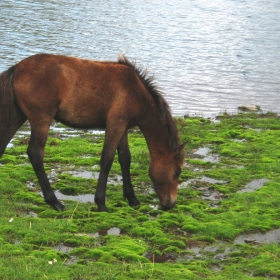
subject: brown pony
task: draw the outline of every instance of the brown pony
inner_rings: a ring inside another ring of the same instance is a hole
[[[120,56],[118,62],[100,62],[58,55],[44,54],[39,54],[27,58],[0,74],[0,157],[2,156],[8,143],[27,119],[31,124],[31,135],[27,153],[37,177],[44,196],[45,202],[57,210],[63,210],[64,206],[56,197],[51,187],[45,171],[43,162],[45,145],[47,140],[49,128],[53,119],[74,128],[89,129],[105,129],[105,137],[100,164],[100,172],[95,196],[95,200],[99,211],[107,211],[105,204],[105,196],[108,176],[117,148],[119,161],[122,171],[124,196],[132,207],[140,204],[134,193],[130,177],[130,167],[131,157],[128,145],[127,129],[138,126],[146,139],[150,154],[149,176],[153,182],[154,188],[160,199],[160,203],[165,210],[173,207],[177,199],[178,180],[184,161],[184,144],[180,145],[178,132],[168,105],[154,84],[152,78],[147,77],[147,72],[138,68],[124,57]]]

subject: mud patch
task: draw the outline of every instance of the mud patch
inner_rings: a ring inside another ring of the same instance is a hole
[[[175,263],[173,262],[178,262],[178,256],[175,254],[164,253],[161,255],[157,255],[149,253],[146,253],[142,256],[148,259],[153,263],[161,263],[170,262]]]

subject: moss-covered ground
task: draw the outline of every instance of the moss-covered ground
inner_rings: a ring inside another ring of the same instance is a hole
[[[44,203],[34,172],[26,156],[28,139],[23,130],[28,128],[28,124],[16,136],[0,161],[0,279],[175,279],[280,279],[280,273],[280,162],[280,118],[274,114],[243,113],[232,116],[225,114],[219,116],[217,121],[196,117],[175,119],[183,141],[188,141],[186,164],[181,176],[178,202],[172,210],[165,212],[160,209],[147,172],[149,156],[144,138],[138,130],[131,131],[129,138],[132,157],[131,174],[136,193],[141,203],[137,208],[130,208],[123,198],[121,183],[119,179],[120,170],[116,156],[110,175],[110,182],[107,189],[107,206],[110,213],[98,213],[95,203],[78,200],[80,195],[94,194],[99,160],[102,147],[103,134],[96,134],[91,131],[73,131],[56,124],[51,130],[45,152],[45,166],[57,195],[66,195],[74,200],[64,200],[66,212],[57,212]],[[250,233],[256,234],[252,240]]]

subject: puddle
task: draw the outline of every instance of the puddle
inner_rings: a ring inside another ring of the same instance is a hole
[[[213,264],[210,266],[211,268],[214,272],[218,272],[222,271],[222,266],[221,266],[217,264]]]
[[[200,183],[217,184],[226,184],[227,182],[228,181],[214,179],[206,176],[202,176],[201,178],[193,179],[188,180],[180,184],[180,188],[185,188],[189,186],[190,185],[195,185],[193,184],[200,185],[202,184]]]
[[[59,200],[72,200],[84,203],[88,203],[89,202],[94,203],[95,194],[86,194],[74,196],[70,195],[65,195],[58,191],[55,191],[55,194]]]
[[[246,139],[233,139],[234,143],[235,142],[241,143],[246,142]]]
[[[243,165],[233,165],[232,168],[241,169],[245,168],[244,167]]]
[[[150,207],[154,210],[159,210],[159,205],[157,205],[149,204]]]
[[[207,201],[214,201],[219,200],[223,198],[224,198],[224,194],[220,192],[210,188],[202,189],[203,188],[198,188],[198,190],[203,191],[203,195],[202,193],[201,198]],[[212,203],[210,206],[214,207],[217,205],[212,205]]]
[[[38,217],[38,214],[32,211],[29,211],[27,215],[27,217],[31,217],[36,218]]]
[[[185,256],[188,260],[191,260],[196,258],[199,259],[204,258],[208,258],[211,253],[213,259],[216,260],[225,260],[229,254],[235,251],[235,250],[225,245],[227,244],[220,242],[218,244],[211,246],[203,244],[199,245],[189,246],[187,249],[188,252],[192,252],[194,254]],[[180,259],[183,260],[184,257]]]
[[[79,257],[74,256],[70,256],[70,258],[65,261],[65,265],[71,265],[77,263],[79,259],[77,258]]]
[[[211,149],[206,147],[204,147],[196,150],[190,155],[192,159],[193,158],[198,158],[205,162],[217,163],[221,160],[219,160],[219,156],[214,154],[211,154]]]
[[[92,130],[80,129],[76,129],[69,127],[63,127],[59,126],[62,124],[58,123],[52,123],[51,127],[50,125],[49,135],[51,135],[61,139],[71,138],[76,137],[81,137],[91,135],[91,136],[95,136],[99,138],[105,135],[105,131],[103,130]],[[15,139],[20,139],[22,138],[30,135],[30,126],[28,122],[27,122],[19,129],[15,135],[8,145],[7,147],[11,147],[13,146],[12,141]]]
[[[30,190],[35,190],[33,189],[37,186],[36,185],[33,181],[27,181],[27,188]]]
[[[66,195],[62,193],[58,190],[54,190],[55,194],[59,200],[71,200],[80,202],[84,203],[91,202],[89,203],[94,203],[94,199],[95,195],[93,194],[70,195]],[[63,172],[61,173],[66,173],[71,175],[75,177],[79,177],[85,179],[93,179],[98,180],[99,172],[82,170],[78,170],[80,171],[69,171]],[[109,177],[108,180],[108,184],[112,184],[117,185],[121,184],[122,186],[122,176],[120,175],[116,175],[113,177]],[[48,177],[51,184],[54,183],[57,179],[57,174],[55,170],[56,169],[52,169]],[[33,181],[28,181],[27,184],[27,188],[34,191],[36,189],[36,185]],[[41,191],[37,192],[43,197],[43,196]]]
[[[123,231],[122,230],[116,227],[113,227],[108,230],[99,230],[98,232],[91,234],[89,234],[89,236],[97,238],[101,236],[110,235],[121,236],[119,235],[123,234]]]
[[[69,174],[70,174],[75,177],[79,177],[85,179],[93,179],[98,180],[99,174],[99,172],[91,171],[82,170],[80,171],[73,171],[65,172]],[[116,185],[121,184],[122,186],[122,176],[120,175],[116,175],[112,177],[108,177],[107,185],[108,184],[112,184]]]
[[[14,147],[14,144],[12,143],[12,139],[11,142],[9,142],[7,146],[6,147],[6,148],[10,148]]]
[[[121,185],[123,184],[122,176],[120,175],[114,175],[114,177],[108,177],[108,184]]]
[[[62,244],[59,244],[53,247],[54,250],[61,253],[66,254],[70,253],[74,248],[64,245],[66,244],[60,243]],[[71,256],[64,262],[66,265],[70,265],[78,262],[79,258],[75,256]]]
[[[210,186],[209,188],[208,184],[214,185],[215,184],[226,184],[227,182],[228,181],[214,179],[209,177],[203,176],[199,179],[191,179],[187,181],[182,183],[179,188],[185,188],[191,185],[197,190],[201,192],[201,193],[200,197],[205,200],[214,202],[224,198],[224,194],[216,190],[212,187]],[[211,207],[217,207],[217,203],[213,203],[208,205]]]
[[[98,137],[105,135],[105,131],[99,130],[80,130],[74,129],[70,127],[61,127],[59,123],[53,123],[50,127],[50,131],[49,135],[51,135],[61,139],[65,139],[70,138],[87,136],[90,135]],[[14,139],[22,139],[22,144],[26,144],[29,142],[24,140],[29,140],[27,136],[31,135],[30,134],[30,126],[28,122],[26,122],[15,135],[11,140],[7,146],[7,148],[11,148],[15,146],[14,145],[13,143]]]
[[[96,179],[97,181],[99,174],[99,172],[82,171],[72,171],[70,172],[66,172],[68,173],[75,177],[80,177],[86,179]]]
[[[62,243],[60,244],[59,244],[53,247],[54,250],[62,253],[68,253],[72,251],[74,249],[71,247],[67,246]]]
[[[10,148],[14,147],[13,141],[16,139],[20,140],[20,144],[23,145],[27,145],[29,143],[30,137],[29,139],[30,131],[31,130],[24,131],[26,130],[19,130],[21,131],[17,131],[13,138],[11,139],[6,148]]]
[[[265,183],[269,181],[269,180],[264,178],[262,179],[258,179],[254,180],[248,184],[241,190],[238,191],[238,193],[254,192],[256,190],[261,188]]]
[[[197,156],[201,156],[205,157],[210,151],[210,148],[200,148],[196,150],[193,154],[193,155]]]
[[[189,247],[188,250],[189,251],[193,252],[196,256],[200,256],[199,252],[200,253],[202,249],[201,247],[197,247],[193,246],[195,247]]]
[[[185,254],[178,255],[170,253],[164,253],[161,255],[154,255],[150,253],[145,253],[143,256],[147,258],[152,262],[156,263],[173,262],[182,262],[196,260],[206,259],[210,257],[217,261],[224,261],[230,253],[234,252],[236,250],[231,248],[225,244],[221,242],[215,245],[211,246],[204,244],[206,243],[195,242],[195,244],[189,245],[187,249]],[[213,263],[213,270],[221,270],[222,266],[218,264]]]
[[[222,121],[220,120],[215,117],[212,118],[210,118],[210,121],[215,124],[219,123]]]
[[[109,235],[114,235],[119,236],[121,234],[121,230],[119,228],[115,227],[111,228],[107,231],[108,236]]]
[[[59,123],[53,123],[50,128],[50,132],[58,135],[55,135],[61,139],[75,137],[80,137],[86,135],[94,135],[98,136],[106,134],[105,133],[105,131],[99,130],[87,130],[79,129],[81,130],[74,129],[70,127],[61,127]]]
[[[240,126],[245,128],[248,129],[253,130],[257,132],[261,132],[263,130],[258,128],[253,128],[247,125],[243,125],[245,126]]]
[[[212,184],[225,184],[228,182],[224,180],[219,180],[211,178],[206,176],[202,176],[201,179],[198,179],[201,181]]]
[[[65,195],[60,192],[61,191],[55,190],[54,192],[56,196],[59,200],[71,200],[79,202],[86,203],[90,202],[91,203],[95,203],[94,200],[95,195],[93,194],[84,194],[75,196],[69,195]],[[41,191],[39,193],[43,198],[43,195]]]
[[[279,243],[280,245],[280,229],[274,229],[276,230],[272,230],[265,233],[259,232],[260,233],[242,234],[235,238],[234,243],[235,244],[246,244],[244,243],[251,244],[266,244]]]

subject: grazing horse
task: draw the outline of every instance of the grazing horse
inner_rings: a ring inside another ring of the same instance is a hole
[[[150,155],[149,175],[162,207],[167,210],[173,207],[177,199],[178,180],[184,161],[184,144],[180,145],[179,135],[168,105],[155,85],[152,78],[147,76],[147,72],[128,60],[123,55],[119,57],[118,62],[100,62],[59,55],[43,54],[28,57],[0,74],[0,157],[2,156],[7,145],[19,128],[28,120],[31,127],[31,134],[27,152],[29,158],[37,177],[42,190],[45,202],[57,210],[64,210],[64,205],[57,199],[46,175],[43,162],[45,145],[47,140],[49,129],[53,119],[68,126],[79,129],[105,129],[105,138],[100,163],[100,172],[95,197],[95,201],[99,211],[107,211],[105,204],[105,195],[108,176],[116,150],[122,171],[124,196],[132,207],[140,204],[135,195],[130,176],[130,167],[131,157],[128,145],[127,130],[135,126],[139,127],[145,137]]]

